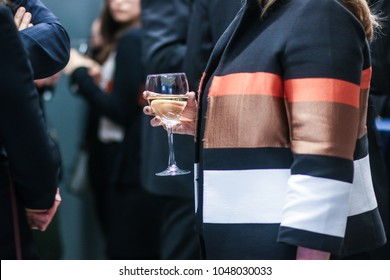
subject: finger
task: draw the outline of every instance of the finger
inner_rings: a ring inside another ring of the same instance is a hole
[[[146,101],[147,99],[147,91],[143,91],[143,97]]]
[[[58,188],[57,187],[55,198],[56,201],[62,201],[60,193],[60,189]]]
[[[55,201],[52,208],[48,209],[47,213],[48,215],[47,217],[49,221],[50,222],[54,216],[61,202],[61,200],[55,200]]]
[[[24,13],[25,15],[26,9],[24,7],[20,7],[15,14],[14,19],[15,24],[18,29],[19,29],[19,27],[22,21],[23,17]]]
[[[25,29],[29,27],[28,26],[31,22],[32,17],[31,13],[27,12],[23,14],[23,16],[20,24],[18,30],[20,31]]]
[[[190,92],[188,93],[187,106],[191,107],[196,106],[196,96],[195,92]]]
[[[154,115],[154,113],[151,107],[149,106],[145,106],[143,109],[144,114],[148,115],[152,115],[150,116]]]
[[[162,121],[161,118],[157,117],[153,118],[150,122],[151,126],[156,127],[162,125]]]

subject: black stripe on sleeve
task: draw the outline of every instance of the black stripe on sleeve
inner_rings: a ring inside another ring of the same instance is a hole
[[[216,149],[203,149],[204,157],[204,170],[237,170],[260,169],[289,169],[292,163],[292,155],[289,148],[229,148],[223,149],[220,148]]]
[[[294,162],[291,169],[291,174],[309,175],[310,176],[331,179],[337,180],[345,182],[352,183],[353,179],[353,161],[341,158],[332,157],[328,156],[310,155],[294,155]]]

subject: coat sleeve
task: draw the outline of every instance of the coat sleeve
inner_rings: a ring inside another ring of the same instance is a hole
[[[48,209],[53,205],[55,193],[58,186],[58,178],[60,157],[48,136],[42,112],[39,105],[39,98],[33,82],[32,71],[26,53],[14,24],[11,12],[5,7],[0,5],[0,60],[1,74],[0,81],[1,88],[0,95],[0,139],[3,152],[7,154],[9,166],[18,193],[25,207],[33,209]]]
[[[57,17],[39,0],[13,0],[12,2],[15,4],[14,11],[18,8],[22,6],[26,8],[26,10],[32,14],[32,21],[33,27],[28,28],[20,31],[21,38],[26,49],[34,72],[34,78],[37,79],[50,76],[62,70],[66,65],[69,59],[70,41],[67,33]]]
[[[298,16],[286,44],[284,63],[284,86],[291,141],[291,148],[294,156],[279,236],[279,240],[293,245],[339,254],[343,245],[348,217],[353,213],[350,200],[354,179],[354,151],[359,138],[364,141],[365,118],[367,94],[366,77],[369,82],[370,66],[364,59],[368,53],[362,26],[345,8],[333,1],[319,1],[320,5],[311,1]],[[367,171],[361,167],[359,172]]]

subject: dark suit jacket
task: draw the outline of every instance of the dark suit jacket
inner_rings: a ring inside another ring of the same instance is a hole
[[[184,71],[187,75],[191,91],[197,91],[200,79],[210,55],[217,41],[233,19],[242,5],[242,0],[195,0],[192,6],[191,15],[187,37],[188,44],[184,61]],[[216,11],[218,11],[218,15],[216,15]]]
[[[211,0],[207,1],[201,0],[172,0],[166,1],[142,0],[142,16],[144,31],[144,61],[147,73],[186,72],[191,90],[196,89],[202,73],[213,47],[240,7],[240,0]],[[149,125],[150,117],[144,116],[143,128],[142,165],[141,169],[143,185],[150,191],[161,195],[192,198],[194,194],[193,183],[193,174],[171,177],[159,177],[154,174],[167,168],[168,158],[168,152],[167,133],[161,128],[154,128]],[[175,156],[178,164],[182,169],[193,170],[194,158],[194,141],[192,136],[182,135],[174,135]]]
[[[58,176],[60,157],[58,151],[48,137],[42,111],[39,106],[39,99],[32,79],[55,73],[65,66],[68,61],[69,53],[69,39],[65,31],[59,24],[58,20],[40,1],[34,0],[26,1],[11,1],[17,5],[15,9],[21,5],[25,6],[32,13],[34,26],[20,32],[16,30],[11,11],[6,6],[0,5],[0,73],[0,136],[0,222],[0,259],[16,259],[12,214],[10,194],[9,173],[15,183],[17,209],[22,247],[22,257],[26,259],[33,259],[39,257],[33,245],[31,232],[27,224],[24,208],[43,209],[49,208],[53,205],[55,192],[58,185]]]
[[[142,0],[142,18],[144,34],[143,41],[144,59],[145,69],[148,74],[153,73],[183,72],[183,63],[186,50],[186,39],[191,2],[186,0],[169,0],[165,1],[147,0]],[[149,125],[150,117],[143,115],[142,136],[141,169],[141,178],[143,186],[150,192],[168,196],[193,198],[193,174],[170,177],[159,177],[154,174],[165,169],[168,163],[168,149],[167,134],[162,127],[154,128]],[[181,135],[174,135],[174,146],[177,163],[182,169],[193,170],[194,154],[193,141],[193,137]]]
[[[21,38],[25,47],[28,51],[30,61],[34,70],[34,78],[37,79],[49,76],[54,74],[61,70],[66,64],[69,59],[69,50],[70,42],[66,31],[60,23],[58,18],[49,10],[44,5],[40,0],[11,0],[16,5],[12,9],[15,11],[22,6],[32,14],[32,21],[33,27],[22,30],[20,33]]]
[[[12,214],[10,194],[9,173],[14,182],[16,194],[17,211],[23,252],[23,258],[37,258],[32,244],[31,233],[27,223],[24,208],[41,209],[48,209],[53,205],[55,193],[58,186],[58,176],[60,157],[49,138],[47,134],[42,111],[39,105],[39,100],[33,80],[33,71],[26,49],[21,40],[20,34],[16,29],[11,11],[5,5],[0,5],[0,136],[0,222],[1,226],[0,235],[0,259],[7,259],[16,258]],[[47,34],[48,38],[57,33],[54,31]],[[67,57],[69,50],[68,48],[62,57]],[[67,61],[63,60],[60,65],[64,66]]]

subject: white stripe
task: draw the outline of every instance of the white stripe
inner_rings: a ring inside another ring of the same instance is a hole
[[[285,226],[329,235],[343,237],[345,232],[347,218],[349,207],[349,200],[352,184],[330,179],[320,178],[304,175],[292,175],[289,181],[289,189],[285,208],[283,212],[283,218],[282,225]]]
[[[204,171],[204,190],[203,221],[206,223],[280,223],[283,206],[287,189],[287,184],[290,173],[290,169],[269,170],[251,170],[229,171]]]
[[[353,185],[350,202],[349,216],[355,215],[370,211],[377,207],[377,203],[373,187],[370,166],[369,159],[369,155],[359,160],[354,161],[354,174]]]

